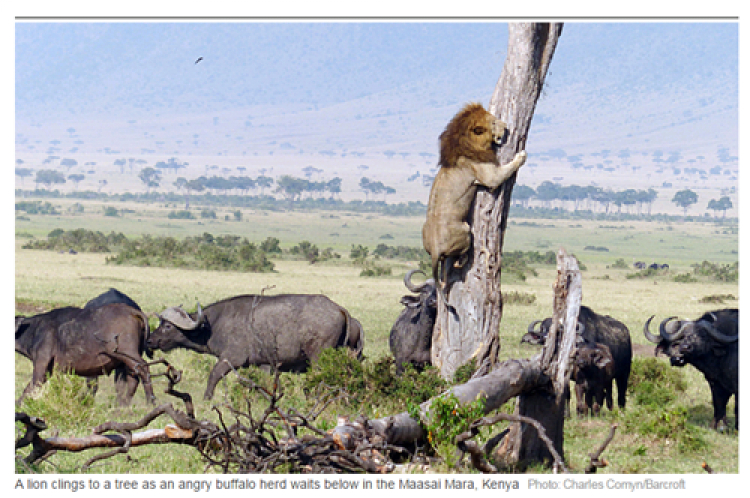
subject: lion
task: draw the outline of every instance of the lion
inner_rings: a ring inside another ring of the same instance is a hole
[[[471,244],[471,232],[467,219],[478,185],[495,190],[526,162],[526,151],[518,152],[512,162],[500,166],[495,149],[503,140],[507,126],[477,103],[472,103],[465,106],[448,124],[440,136],[440,168],[431,187],[426,220],[422,232],[424,247],[431,257],[433,276],[437,290],[446,306],[447,302],[441,282],[447,283],[447,270],[469,251]]]

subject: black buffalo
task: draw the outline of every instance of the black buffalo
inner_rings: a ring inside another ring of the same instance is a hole
[[[273,296],[243,295],[223,300],[189,314],[180,307],[172,307],[161,313],[159,326],[150,336],[147,342],[148,347],[165,351],[182,348],[216,356],[219,360],[210,373],[204,398],[211,399],[218,382],[234,368],[252,365],[275,367],[287,371],[305,371],[310,361],[315,361],[322,350],[331,347],[347,347],[355,351],[358,357],[362,356],[364,336],[360,323],[349,315],[347,310],[322,295],[277,295]]]
[[[398,375],[402,372],[405,364],[411,364],[420,369],[431,364],[431,355],[432,335],[437,313],[436,290],[434,279],[429,279],[420,285],[412,284],[411,277],[418,272],[424,274],[421,270],[410,270],[404,278],[404,285],[415,295],[406,295],[402,297],[400,302],[405,306],[391,329],[389,339],[389,345],[395,360],[396,368]]]
[[[633,264],[634,268],[639,269],[641,270],[646,269],[647,266],[645,262],[641,261],[638,261]]]
[[[614,376],[614,360],[607,345],[584,343],[577,348],[571,363],[571,379],[576,383],[577,407],[578,416],[586,416],[590,410],[593,415],[598,415],[602,406],[606,403],[611,411],[613,406],[612,389],[612,383]]]
[[[690,364],[701,371],[709,384],[714,410],[714,415],[711,426],[716,429],[721,421],[726,425],[726,406],[730,397],[735,395],[735,408],[736,426],[739,426],[738,407],[738,369],[739,309],[724,309],[706,313],[696,320],[678,320],[674,317],[667,318],[660,323],[658,336],[651,333],[649,327],[652,317],[647,320],[644,326],[644,335],[650,341],[656,343],[655,354],[664,353],[669,357],[671,365],[679,367]]]
[[[73,307],[61,308],[30,317],[15,317],[15,351],[32,360],[33,366],[32,379],[19,398],[18,403],[36,386],[42,384],[54,369],[75,374],[92,379],[102,375],[107,375],[114,369],[118,402],[123,406],[130,403],[140,381],[142,381],[148,401],[153,403],[154,398],[148,366],[141,356],[145,349],[145,343],[149,330],[148,319],[145,314],[124,304],[110,304],[98,308],[84,309]]]
[[[141,311],[142,311],[138,304],[125,294],[118,290],[111,287],[109,290],[90,300],[84,305],[84,309],[88,309],[100,307],[109,304],[122,303]]]
[[[607,315],[599,315],[586,306],[581,306],[579,312],[577,330],[578,337],[577,346],[602,344],[608,347],[612,356],[614,369],[612,377],[617,386],[618,394],[618,406],[624,409],[626,402],[626,395],[628,380],[630,375],[632,359],[632,348],[629,330],[623,323]],[[533,322],[529,325],[527,333],[523,336],[522,341],[534,344],[544,344],[552,323],[551,317],[546,319]]]

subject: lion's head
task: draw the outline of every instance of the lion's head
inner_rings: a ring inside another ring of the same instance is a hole
[[[465,106],[448,124],[440,137],[440,167],[451,167],[455,166],[459,157],[463,156],[469,159],[481,162],[497,162],[496,153],[494,147],[500,144],[506,131],[506,125],[487,111],[478,103],[472,103]]]

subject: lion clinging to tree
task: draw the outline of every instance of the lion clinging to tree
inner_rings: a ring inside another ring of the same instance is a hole
[[[525,163],[527,155],[524,151],[517,153],[513,161],[505,165],[500,165],[495,149],[501,142],[506,130],[506,125],[483,108],[482,104],[474,103],[465,106],[448,124],[440,137],[440,168],[433,183],[430,194],[426,221],[423,227],[423,245],[431,257],[433,274],[438,291],[447,304],[441,282],[447,283],[448,269],[463,255],[467,253],[471,245],[471,234],[467,219],[478,185],[496,189]]]

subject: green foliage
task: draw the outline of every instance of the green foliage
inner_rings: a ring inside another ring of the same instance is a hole
[[[118,210],[112,206],[108,206],[104,208],[104,216],[112,217],[116,217],[119,216]]]
[[[392,271],[391,267],[387,266],[380,265],[372,261],[364,261],[362,264],[363,269],[362,269],[359,276],[366,277],[388,276],[392,275]]]
[[[117,256],[107,257],[107,263],[121,265],[183,267],[210,270],[227,270],[245,272],[273,272],[274,266],[263,251],[246,239],[231,235],[215,237],[206,232],[202,236],[188,237],[181,241],[171,237],[145,235],[138,239],[126,240]]]
[[[603,252],[609,252],[609,248],[602,246],[593,246],[589,245],[589,246],[584,247],[584,250],[590,251]]]
[[[308,261],[312,264],[339,256],[331,251],[333,249],[327,249],[321,253],[318,247],[310,242],[305,240],[290,249],[290,254],[301,257],[303,259]]]
[[[373,253],[373,255],[388,259],[398,259],[410,261],[420,261],[427,253],[422,247],[390,246],[383,243],[379,243]]]
[[[682,371],[671,367],[667,363],[654,358],[634,358],[628,388],[628,393],[631,404],[630,409],[621,415],[625,420],[625,430],[633,431],[645,436],[675,440],[683,451],[697,451],[705,446],[705,442],[694,424],[689,423],[689,411],[682,405],[677,403],[688,388]]]
[[[280,247],[280,239],[273,237],[267,237],[260,245],[260,249],[264,252],[268,254],[274,253],[281,254],[282,251]]]
[[[536,300],[536,295],[527,293],[516,291],[503,292],[503,303],[509,305],[524,305],[529,306],[535,304]]]
[[[178,211],[170,211],[167,216],[170,219],[186,219],[191,220],[196,218],[190,211],[186,210],[180,210]]]
[[[731,264],[721,264],[711,263],[707,261],[703,261],[702,263],[692,265],[694,273],[697,275],[709,277],[715,280],[725,282],[737,282],[739,275],[739,262],[735,262]]]
[[[693,275],[689,273],[685,273],[683,274],[679,274],[674,276],[673,281],[680,283],[692,283],[697,282],[697,279],[693,277]]]
[[[51,203],[39,201],[22,201],[15,204],[15,210],[25,212],[28,214],[53,215],[58,215],[60,214]]]
[[[448,386],[435,368],[429,367],[418,373],[411,365],[406,365],[401,375],[396,375],[393,357],[385,356],[374,362],[366,361],[360,362],[346,349],[325,349],[320,355],[316,363],[312,365],[305,376],[304,389],[309,392],[322,385],[327,389],[341,389],[348,394],[346,401],[347,408],[372,413],[373,406],[390,411],[405,410],[407,401],[418,404],[442,392]]]
[[[612,266],[611,264],[611,268],[622,269],[628,269],[629,267],[628,265],[623,258],[618,258]]]
[[[76,427],[90,419],[94,412],[95,406],[94,396],[88,387],[84,378],[76,375],[56,371],[44,384],[38,387],[26,397],[19,408],[22,411],[41,418],[47,422],[49,426],[57,428],[67,428]],[[106,377],[100,378],[106,383]]]
[[[98,253],[107,252],[111,252],[116,248],[121,246],[127,242],[126,237],[121,233],[111,232],[108,236],[101,232],[88,230],[79,228],[74,230],[66,231],[59,229],[53,230],[48,236],[47,240],[38,240],[30,241],[22,247],[26,249],[68,250],[73,249],[79,252],[93,252]]]
[[[727,300],[732,300],[736,301],[737,297],[732,294],[717,294],[705,296],[698,301],[701,303],[708,303],[723,304]]]
[[[410,405],[409,412],[411,417],[421,421],[429,442],[436,451],[445,461],[449,467],[455,467],[456,461],[456,454],[455,437],[469,429],[470,424],[484,415],[485,398],[480,397],[469,403],[461,403],[453,393],[449,393],[434,399],[431,403],[425,417],[419,418],[418,408],[414,405]]]
[[[211,209],[202,209],[200,215],[201,219],[217,219],[216,211]]]
[[[356,262],[354,263],[362,264],[367,257],[369,253],[369,249],[361,244],[355,246],[353,243],[350,253],[350,258]]]

